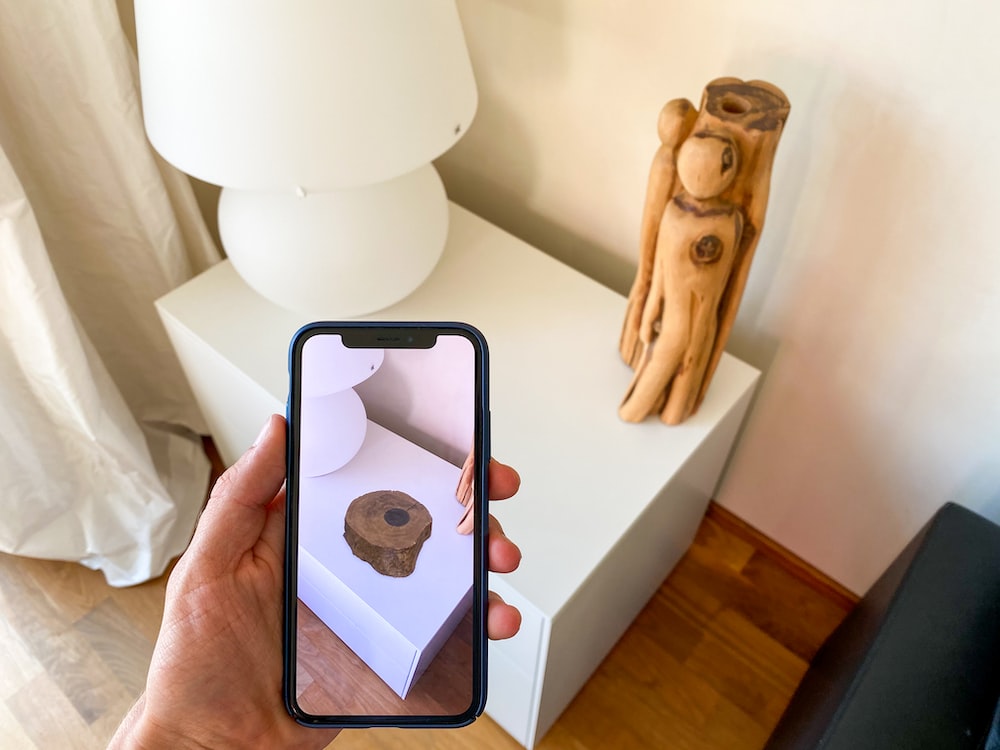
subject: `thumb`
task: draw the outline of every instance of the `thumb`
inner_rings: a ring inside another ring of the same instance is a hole
[[[220,569],[228,569],[237,564],[242,556],[258,542],[265,525],[268,506],[279,493],[285,478],[285,445],[286,423],[282,416],[274,414],[268,420],[254,444],[216,482],[192,540],[191,547],[217,564]]]

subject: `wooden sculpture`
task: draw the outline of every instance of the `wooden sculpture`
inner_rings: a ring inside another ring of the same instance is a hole
[[[659,147],[651,168],[640,231],[640,257],[636,278],[630,294],[620,342],[621,357],[636,371],[618,412],[625,421],[638,422],[656,412],[666,424],[679,424],[696,412],[704,397],[731,330],[763,224],[775,151],[789,110],[788,100],[778,88],[765,82],[720,77],[706,86],[699,111],[686,99],[671,100],[663,107],[658,120]]]
[[[380,574],[395,577],[405,577],[412,573],[424,541],[430,537],[432,528],[432,518],[426,507],[406,493],[394,490],[383,490],[364,494],[352,501],[346,513],[344,536],[355,556],[367,562]]]

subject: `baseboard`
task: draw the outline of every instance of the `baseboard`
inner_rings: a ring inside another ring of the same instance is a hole
[[[712,501],[705,516],[736,536],[742,538],[757,548],[763,551],[792,575],[818,593],[849,610],[861,600],[859,596],[802,559],[761,532],[725,508]]]

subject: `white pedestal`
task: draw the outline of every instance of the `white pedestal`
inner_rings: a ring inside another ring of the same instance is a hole
[[[467,562],[472,559],[472,537],[454,532],[465,509],[454,497],[461,470],[375,423],[369,423],[364,444],[349,464],[330,474],[301,478],[299,510],[299,598],[402,699],[406,695],[468,611],[472,601],[472,578]],[[346,508],[354,498],[379,490],[398,490],[420,499],[432,515],[435,532],[423,543],[413,572],[404,578],[381,575],[368,563],[355,556],[344,536]]]
[[[757,370],[724,354],[700,412],[677,428],[652,419],[638,426],[620,421],[616,410],[632,374],[616,352],[625,308],[624,298],[452,204],[449,240],[439,265],[428,281],[405,300],[371,317],[380,320],[462,320],[481,328],[490,347],[493,455],[519,469],[523,488],[514,500],[494,504],[494,513],[524,553],[523,565],[513,574],[491,577],[491,587],[523,612],[522,630],[514,639],[490,644],[488,713],[522,744],[531,748],[560,714],[687,549],[715,488],[758,377]],[[305,319],[262,299],[246,286],[228,263],[221,263],[159,300],[158,308],[224,459],[231,463],[253,440],[269,412],[283,412],[287,389],[287,343]]]

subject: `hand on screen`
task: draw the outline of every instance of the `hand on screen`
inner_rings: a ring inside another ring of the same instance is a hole
[[[457,526],[458,533],[467,535],[473,533],[474,521],[472,513],[473,505],[475,451],[470,451],[462,467],[455,493],[456,499],[466,509]]]
[[[109,748],[325,748],[339,731],[300,727],[286,712],[282,700],[282,606],[285,517],[285,419],[274,414],[253,446],[216,483],[189,547],[174,568],[167,585],[164,614],[147,679],[146,690],[122,722]],[[500,573],[513,571],[520,563],[520,552],[490,517],[489,568]],[[520,627],[520,612],[490,593],[487,633],[495,639],[512,637]],[[516,493],[520,480],[514,469],[492,460],[489,469],[490,499],[505,499]]]

